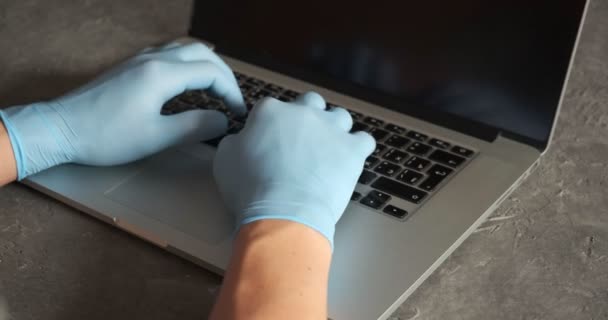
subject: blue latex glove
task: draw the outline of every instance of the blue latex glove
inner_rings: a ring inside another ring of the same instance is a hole
[[[89,84],[55,100],[1,110],[0,115],[8,131],[17,162],[18,178],[22,179],[30,175],[53,166],[65,163],[106,166],[128,163],[155,153],[177,143],[205,140],[224,134],[227,129],[227,118],[219,111],[194,110],[171,116],[160,115],[161,108],[166,101],[188,89],[208,89],[213,94],[224,99],[234,113],[244,113],[246,109],[239,87],[230,68],[215,54],[205,46],[199,43],[184,45],[173,43],[164,47],[148,49],[104,74]]]
[[[365,159],[375,148],[375,140],[366,132],[349,133],[353,123],[350,114],[341,107],[325,111],[326,102],[317,93],[306,93],[292,103],[286,103],[273,99],[265,99],[254,107],[244,128],[239,134],[227,136],[219,146],[214,163],[214,176],[226,204],[236,215],[239,226],[262,219],[281,219],[302,223],[321,233],[333,244],[335,226],[347,206],[363,167]]]

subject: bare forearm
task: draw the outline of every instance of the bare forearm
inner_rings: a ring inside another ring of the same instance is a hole
[[[9,137],[4,124],[0,120],[0,186],[4,185],[15,180],[17,174],[16,163],[11,144]]]
[[[327,319],[327,286],[331,255],[331,249],[328,240],[315,231],[301,224],[279,220],[263,220],[244,225],[237,236],[233,257],[226,274],[221,292],[210,318],[215,320],[268,319]]]

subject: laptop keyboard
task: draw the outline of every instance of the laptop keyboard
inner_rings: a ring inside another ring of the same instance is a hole
[[[367,159],[351,201],[385,214],[402,220],[409,217],[471,160],[477,154],[473,150],[421,132],[407,128],[346,108],[353,118],[353,126],[351,131],[367,131],[377,140],[376,150]],[[230,113],[222,101],[205,93],[201,90],[190,90],[173,98],[162,107],[161,114],[168,115],[195,109],[214,109],[225,113],[229,119],[228,134],[236,134],[243,128],[247,115],[238,117]],[[236,72],[235,74],[249,111],[258,100],[267,97],[272,97],[287,102],[292,101],[301,93]],[[216,147],[224,137],[219,137],[203,143]],[[328,109],[337,105],[328,103]]]

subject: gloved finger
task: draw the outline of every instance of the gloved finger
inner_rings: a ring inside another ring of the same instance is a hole
[[[337,126],[347,132],[351,130],[353,123],[352,117],[348,111],[340,107],[336,107],[329,110],[327,114]]]
[[[159,51],[164,50],[168,50],[182,46],[183,44],[179,42],[175,41],[170,41],[172,42],[166,43],[166,44],[159,47]]]
[[[172,49],[180,46],[181,45],[179,42],[173,41],[168,43],[161,46],[153,46],[147,47],[143,49],[138,53],[140,54],[144,54],[149,53],[160,52],[160,51]]]
[[[196,109],[169,116],[158,115],[161,119],[159,128],[163,133],[164,142],[166,147],[181,143],[192,143],[212,139],[225,134],[227,130],[228,120],[224,114],[215,110],[208,110]]]
[[[358,131],[351,134],[353,138],[354,142],[354,149],[365,157],[369,156],[375,150],[376,146],[376,140],[368,133],[364,131]]]
[[[158,49],[155,47],[147,47],[143,49],[138,52],[138,54],[143,54],[153,52],[151,51]]]
[[[221,140],[217,148],[217,151],[218,153],[226,148],[230,145],[233,144],[234,140],[235,139],[237,138],[235,134],[227,135],[227,136]]]
[[[237,135],[228,135],[219,143],[213,162],[212,173],[217,186],[220,191],[229,191],[242,190],[244,186],[240,185],[241,181],[240,179],[226,179],[227,174],[234,171],[233,162],[234,164],[234,155],[239,153],[234,149],[238,149]],[[229,211],[237,214],[240,213],[236,210],[238,206],[238,201],[226,201],[226,205]],[[237,194],[237,200],[239,195]]]
[[[200,42],[195,42],[191,43],[185,44],[173,49],[166,53],[168,53],[170,57],[183,61],[201,61],[206,60],[211,61],[216,63],[220,66],[226,71],[232,72],[230,68],[214,51],[204,44]]]
[[[244,128],[255,125],[259,122],[257,119],[265,117],[269,115],[275,114],[278,105],[280,105],[284,102],[280,102],[276,99],[271,97],[265,97],[258,100],[253,106],[249,112],[248,119],[245,124]]]
[[[165,62],[168,68],[164,68],[161,75],[163,80],[162,93],[162,98],[166,101],[186,90],[203,89],[208,90],[217,97],[223,99],[232,112],[239,115],[243,114],[247,111],[241,91],[236,82],[230,80],[220,68],[216,64],[209,62]]]
[[[193,43],[187,44],[173,49],[167,52],[167,57],[173,58],[182,61],[209,61],[215,63],[219,67],[236,83],[236,79],[232,70],[215,52],[205,45],[199,42],[195,42]]]
[[[309,106],[315,107],[324,111],[326,107],[326,103],[322,96],[317,93],[313,92],[306,92],[306,93],[299,95],[294,101],[294,103]]]

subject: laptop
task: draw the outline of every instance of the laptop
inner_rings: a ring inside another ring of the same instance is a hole
[[[386,319],[420,285],[534,169],[550,144],[587,1],[521,1],[493,2],[470,0],[437,4],[427,1],[376,1],[363,6],[351,1],[307,1],[300,4],[269,0],[247,1],[195,1],[189,37],[213,46],[235,72],[249,108],[264,96],[289,101],[304,91],[318,91],[328,102],[328,107],[340,106],[349,110],[354,120],[353,130],[366,130],[377,139],[377,148],[367,161],[347,210],[337,226],[329,287],[329,316],[333,319]],[[24,181],[29,186],[221,275],[229,260],[235,221],[222,203],[212,176],[212,162],[219,139],[172,148],[146,159],[123,166],[99,168],[66,164],[40,173]],[[161,111],[168,115],[194,108],[226,110],[222,102],[195,89],[174,98]],[[230,133],[237,133],[248,119],[230,115]]]

